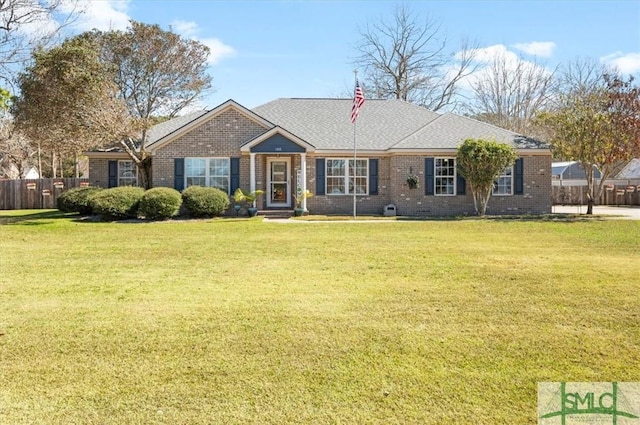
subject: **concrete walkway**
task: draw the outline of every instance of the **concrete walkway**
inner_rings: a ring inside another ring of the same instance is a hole
[[[595,206],[593,211],[594,215],[608,215],[619,216],[620,219],[629,219],[640,220],[640,207],[626,206]],[[558,206],[552,206],[552,212],[562,214],[586,214],[587,207],[585,205],[581,206],[576,205],[572,206]]]

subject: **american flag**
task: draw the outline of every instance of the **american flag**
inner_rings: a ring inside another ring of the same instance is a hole
[[[355,91],[351,113],[351,123],[355,123],[356,119],[358,116],[360,108],[363,104],[365,99],[361,87],[356,79]]]

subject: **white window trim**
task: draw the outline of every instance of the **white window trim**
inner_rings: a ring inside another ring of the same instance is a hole
[[[494,185],[492,189],[492,196],[513,196],[514,192],[514,167],[513,165],[506,168],[505,169],[494,183]],[[495,193],[496,186],[497,180],[503,177],[507,177],[506,176],[505,170],[506,171],[509,170],[511,171],[510,178],[511,178],[510,189],[510,193]]]
[[[351,177],[349,175],[349,161],[353,161],[354,157],[347,158],[343,157],[337,158],[330,157],[332,158],[326,158],[325,163],[325,192],[327,196],[353,196],[353,192],[349,192],[349,181]],[[335,178],[338,176],[329,176],[328,173],[329,161],[345,161],[345,175],[343,178],[343,182],[345,190],[345,193],[330,193],[328,187],[328,178]],[[356,196],[369,196],[369,171],[370,169],[369,158],[356,158],[356,161],[366,161],[366,171],[365,176],[358,177],[366,180],[364,193],[356,193]],[[355,190],[355,183],[354,188]]]
[[[227,178],[228,186],[226,192],[228,194],[230,194],[231,178],[231,161],[230,157],[186,157],[184,167],[184,188],[188,187],[187,180],[190,177],[197,177],[201,178],[203,176],[189,176],[187,172],[187,160],[205,160],[205,175],[204,175],[206,187],[211,187],[211,177],[220,177],[222,176],[216,175],[212,176],[210,173],[210,169],[211,165],[209,161],[219,159],[227,160],[228,164],[228,171]]]
[[[433,172],[434,178],[434,196],[457,196],[457,166],[455,157],[434,157],[434,168]],[[442,176],[438,176],[436,171],[438,167],[437,166],[437,160],[453,160],[453,172],[454,172],[453,176]],[[437,193],[438,183],[437,185],[438,178],[449,178],[453,177],[453,193],[449,194],[450,193]]]
[[[131,180],[131,179],[135,180],[131,186],[137,187],[139,182],[138,173],[138,168],[133,160],[118,160],[117,167],[118,165],[117,174],[117,183],[118,187],[123,186],[129,186],[131,185],[121,183],[122,180]],[[135,177],[122,177],[121,172],[124,163],[131,164],[135,172]]]

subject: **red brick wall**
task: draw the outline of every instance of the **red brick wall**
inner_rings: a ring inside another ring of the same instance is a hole
[[[473,197],[468,187],[465,195],[441,196],[425,195],[425,157],[430,156],[447,156],[442,154],[434,155],[399,155],[379,158],[379,195],[357,197],[357,212],[364,214],[382,214],[385,204],[395,204],[398,215],[417,216],[435,216],[474,215]],[[551,155],[542,156],[524,156],[524,193],[519,195],[492,197],[489,202],[486,214],[540,214],[551,213]],[[316,196],[306,201],[311,214],[351,214],[353,209],[353,197],[349,195],[343,196]],[[315,157],[307,159],[308,169],[308,187],[315,192]],[[417,175],[420,183],[418,188],[409,189],[406,180],[411,171]]]
[[[156,187],[161,186],[174,187],[174,158],[195,157],[239,157],[241,144],[265,132],[266,128],[249,119],[234,109],[229,109],[203,123],[199,126],[157,150],[152,160],[153,166],[152,186]],[[249,156],[241,158],[241,187],[249,189]]]
[[[425,157],[447,155],[426,153],[418,155],[358,156],[362,158],[378,158],[379,165],[378,195],[356,196],[358,214],[381,214],[386,204],[396,204],[398,215],[427,216],[473,215],[475,211],[470,190],[463,196],[426,196],[424,187],[425,181]],[[240,187],[248,190],[250,186],[250,157],[246,154],[241,156],[239,146],[268,130],[235,110],[229,109],[216,116],[157,150],[153,158],[152,186],[174,187],[174,158],[195,157],[240,157]],[[551,212],[551,155],[529,155],[524,157],[524,194],[490,198],[487,214],[538,214]],[[331,156],[309,154],[307,158],[307,187],[315,196],[307,200],[307,206],[312,214],[352,214],[353,197],[349,195],[316,195],[316,158],[331,158]],[[296,169],[300,167],[300,154],[256,154],[256,188],[266,190],[266,157],[287,157],[291,159],[291,194],[296,192]],[[90,163],[91,173],[90,180],[93,185],[108,186],[107,159],[91,159]],[[419,179],[419,188],[409,189],[406,180],[411,170]],[[258,202],[258,208],[266,208],[266,194]]]

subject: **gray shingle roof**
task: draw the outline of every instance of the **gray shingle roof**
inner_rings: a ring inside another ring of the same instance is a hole
[[[548,149],[547,145],[538,141],[524,137],[510,131],[466,117],[450,113],[442,115],[422,107],[399,100],[367,99],[361,109],[357,122],[357,145],[359,150],[420,149],[455,149],[467,138],[493,139],[520,149]],[[253,109],[254,112],[271,122],[284,128],[321,150],[351,150],[353,145],[353,126],[349,121],[352,99],[278,99]]]
[[[633,159],[627,163],[621,171],[617,174],[616,178],[621,179],[635,179],[640,178],[640,159]]]
[[[350,121],[352,99],[278,99],[253,109],[254,112],[271,122],[282,127],[321,150],[350,150],[353,145],[353,126]],[[415,131],[438,117],[437,113],[400,100],[387,100],[367,99],[360,110],[360,114],[356,122],[357,126],[356,133],[358,150],[386,150]]]
[[[519,149],[548,149],[547,145],[538,141],[526,138],[504,129],[466,117],[448,113],[442,115],[419,106],[399,100],[366,99],[356,123],[357,148],[361,150],[386,151],[392,149],[410,150],[447,149],[456,149],[466,138],[478,138],[491,139],[508,144]],[[310,144],[318,150],[353,150],[354,126],[349,122],[352,99],[321,99],[297,98],[287,99],[281,98],[254,108],[252,111],[271,123],[281,127]],[[201,110],[161,123],[149,129],[147,147],[151,146],[209,111]]]
[[[543,149],[548,148],[545,144],[519,135],[515,133],[474,119],[450,113],[440,116],[392,147],[399,149],[450,149],[459,147],[464,140],[469,138],[494,140],[501,143],[505,143],[517,149]]]

